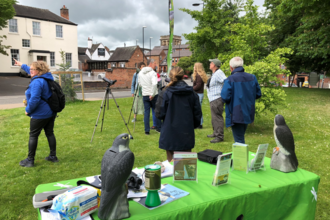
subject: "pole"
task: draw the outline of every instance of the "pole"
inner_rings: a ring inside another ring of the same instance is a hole
[[[143,53],[143,63],[144,61],[144,26],[143,29],[143,51],[142,49]]]
[[[150,58],[148,59],[151,59],[151,39],[154,37],[150,37]]]

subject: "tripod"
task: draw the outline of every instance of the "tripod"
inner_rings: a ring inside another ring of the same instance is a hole
[[[125,120],[122,113],[110,88],[111,85],[115,84],[117,80],[112,81],[105,78],[103,78],[104,81],[108,83],[107,86],[102,103],[100,107],[100,110],[96,122],[91,140],[91,144],[92,143],[96,128],[98,124],[98,121],[103,107],[103,114],[101,128],[101,133],[102,131],[103,125],[105,113],[105,108],[107,104],[107,108],[109,111],[109,95],[111,94],[114,101],[116,105],[118,110],[120,113],[125,125],[127,128],[128,132],[130,135],[131,139],[133,139],[133,138]]]
[[[129,116],[128,123],[129,123],[132,111],[133,111],[134,105],[136,98],[137,96],[138,101],[137,99],[136,107],[135,111],[137,115],[138,111],[139,99],[140,98],[139,93],[139,84],[138,84],[136,89],[135,89],[133,102],[132,105],[131,110]],[[135,124],[136,120],[134,120],[134,124],[133,131],[134,133],[135,128]]]

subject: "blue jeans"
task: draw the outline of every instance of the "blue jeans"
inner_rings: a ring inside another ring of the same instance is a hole
[[[245,132],[247,128],[248,125],[246,124],[234,124],[232,127],[232,131],[235,142],[241,143],[245,144],[245,140],[244,138]]]
[[[201,104],[201,110],[202,108],[202,103],[204,95],[203,93],[197,93],[198,97],[199,95],[200,106]],[[203,115],[201,118],[201,126],[203,123]]]
[[[150,130],[150,109],[151,107],[154,112],[156,103],[158,96],[157,94],[152,100],[153,101],[150,101],[149,96],[143,96],[143,100],[145,112],[144,113],[144,118],[145,132],[149,132]],[[160,131],[161,127],[161,125],[160,120],[155,117],[154,123],[156,127],[156,129]]]

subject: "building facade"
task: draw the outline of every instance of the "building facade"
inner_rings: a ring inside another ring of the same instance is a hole
[[[11,48],[6,50],[9,56],[7,56],[0,54],[1,65],[0,66],[0,75],[4,75],[11,76],[18,75],[20,71],[20,67],[14,66],[13,58],[23,63],[30,64],[34,61],[41,60],[45,61],[50,67],[51,71],[55,71],[60,67],[56,64],[62,63],[60,52],[62,49],[65,53],[65,61],[70,63],[72,68],[78,68],[78,54],[77,49],[78,45],[77,34],[77,25],[69,20],[69,10],[64,6],[60,10],[61,13],[65,18],[55,14],[46,9],[43,9],[20,5],[14,4],[16,15],[8,21],[8,26],[0,31],[0,35],[6,35],[8,38],[3,40],[2,44],[11,46]]]
[[[163,46],[167,46],[169,45],[170,35],[163,35],[165,36],[160,36],[160,45]],[[173,40],[172,45],[181,45],[182,40],[181,36],[175,35],[173,35]]]

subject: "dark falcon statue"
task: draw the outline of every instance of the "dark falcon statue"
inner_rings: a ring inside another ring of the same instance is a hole
[[[270,165],[272,169],[275,169],[284,172],[293,172],[297,170],[298,166],[298,161],[295,152],[295,148],[294,139],[291,131],[287,125],[286,125],[284,117],[281,115],[276,115],[274,121],[274,138],[277,145],[277,147],[273,149],[273,154],[271,159],[271,163]]]
[[[134,163],[134,155],[129,148],[129,139],[130,139],[128,134],[122,134],[117,136],[113,143],[112,147],[107,150],[104,155],[102,160],[101,175],[101,180],[102,184],[101,189],[101,201],[98,213],[98,217],[102,220],[122,219],[130,217],[128,202],[127,197],[127,189],[125,184],[127,180],[131,173]]]

